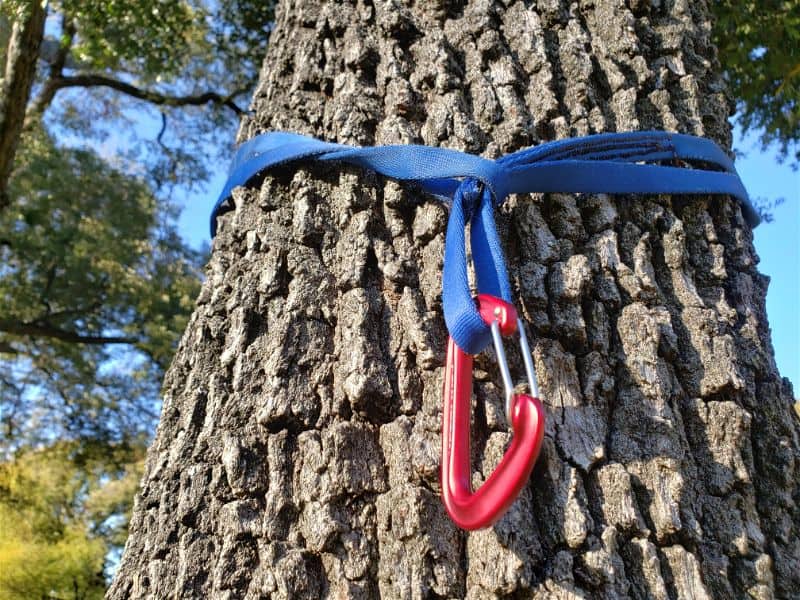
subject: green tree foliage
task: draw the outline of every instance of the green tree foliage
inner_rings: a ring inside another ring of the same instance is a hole
[[[38,598],[101,599],[106,587],[106,573],[111,559],[122,549],[134,492],[142,471],[144,445],[104,447],[100,450],[71,443],[57,443],[42,450],[18,452],[15,457],[0,464],[0,598],[9,600]]]
[[[204,182],[208,161],[230,143],[240,110],[236,104],[252,88],[268,37],[273,4],[248,0],[144,0],[58,0],[47,3],[47,21],[36,45],[29,40],[28,50],[38,48],[39,58],[29,99],[21,116],[0,97],[0,136],[5,123],[25,117],[8,181],[0,183],[7,205],[0,204],[0,397],[3,406],[0,451],[6,454],[20,445],[64,439],[117,442],[152,430],[158,410],[158,386],[198,291],[202,253],[186,247],[174,229],[177,214],[171,198],[174,186],[190,187]],[[23,53],[13,35],[32,13],[32,3],[18,0],[0,4],[0,62],[6,63],[6,74]]]
[[[0,391],[4,399],[4,433],[9,440],[39,441],[78,437],[113,440],[150,431],[155,417],[158,380],[170,358],[177,336],[182,333],[198,287],[198,254],[183,245],[164,210],[145,183],[114,168],[88,149],[57,148],[42,128],[31,128],[24,136],[10,188],[13,204],[0,215],[0,265],[0,299],[0,339],[9,357],[0,364]]]
[[[208,163],[229,150],[241,109],[254,85],[272,21],[272,3],[248,0],[53,0],[46,4],[46,19],[31,0],[0,1],[0,148],[11,149],[0,158],[0,295],[0,489],[0,598],[102,598],[114,554],[124,543],[129,508],[141,469],[143,449],[159,415],[159,385],[198,293],[203,252],[187,247],[177,233],[173,191],[204,184]]]
[[[752,130],[758,132],[764,145],[777,143],[785,157],[793,150],[795,164],[800,160],[800,63],[800,1],[796,0],[715,0],[712,5],[716,18],[714,35],[723,68],[736,101],[738,121],[745,132]]]

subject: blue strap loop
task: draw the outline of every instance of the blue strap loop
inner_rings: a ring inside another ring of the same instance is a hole
[[[487,293],[511,302],[511,293],[500,241],[497,236],[493,211],[509,194],[543,192],[651,194],[724,194],[739,199],[747,223],[754,228],[760,221],[730,158],[712,141],[692,136],[658,131],[601,134],[556,141],[518,151],[495,161],[449,149],[415,145],[360,147],[325,142],[306,136],[284,132],[271,132],[257,136],[241,145],[234,159],[228,179],[214,207],[211,217],[211,236],[216,234],[216,218],[231,195],[232,190],[271,168],[301,160],[338,161],[362,167],[394,179],[417,182],[423,191],[452,202],[446,237],[442,287],[445,319],[450,334],[462,350],[475,355],[491,342],[490,331],[478,313],[469,287],[465,241],[466,224],[470,224],[472,253],[479,293]]]
[[[442,279],[442,303],[447,329],[458,346],[467,353],[476,354],[492,342],[491,330],[480,315],[470,290],[465,243],[466,223],[470,222],[470,241],[478,291],[500,298],[508,302],[513,302],[501,243],[497,234],[494,218],[494,205],[490,191],[475,179],[467,179],[457,189],[454,195],[447,228]]]

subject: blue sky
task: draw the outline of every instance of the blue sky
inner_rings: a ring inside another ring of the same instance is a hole
[[[800,299],[800,172],[794,171],[786,164],[780,164],[774,151],[762,152],[753,136],[745,138],[737,137],[733,145],[745,153],[735,164],[751,198],[761,197],[771,199],[784,198],[784,202],[773,211],[775,221],[762,224],[754,230],[754,243],[760,259],[759,270],[771,278],[767,298],[767,310],[777,365],[781,374],[793,381],[796,397],[800,396],[800,315],[797,310]]]
[[[734,145],[743,154],[735,163],[751,198],[785,198],[784,202],[773,210],[774,222],[763,223],[755,230],[754,241],[760,259],[759,270],[771,277],[767,300],[767,308],[776,360],[780,373],[794,383],[796,396],[800,395],[800,318],[797,308],[800,303],[800,173],[793,171],[789,165],[780,163],[774,150],[762,151],[753,135],[746,138],[736,135]],[[205,194],[192,193],[189,197],[177,198],[184,207],[179,223],[180,232],[191,244],[198,247],[209,241],[208,222],[211,207],[224,184],[227,165],[219,165],[207,187]]]

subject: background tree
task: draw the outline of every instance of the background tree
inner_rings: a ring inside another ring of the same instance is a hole
[[[61,442],[42,450],[19,453],[14,460],[0,464],[0,562],[0,598],[102,598],[107,586],[108,555],[116,550],[118,557],[125,539],[129,512],[143,463],[141,445],[126,447],[118,446],[111,453],[106,446],[89,448],[85,445]]]
[[[764,306],[767,280],[757,273],[751,233],[735,202],[719,198],[524,196],[509,199],[499,216],[519,308],[533,331],[536,367],[549,416],[544,451],[530,484],[506,516],[491,529],[465,535],[452,526],[438,499],[440,393],[445,333],[439,298],[445,207],[373,174],[339,166],[304,165],[287,169],[234,194],[235,210],[223,216],[199,301],[166,379],[161,422],[149,454],[123,560],[109,597],[439,598],[468,597],[705,598],[790,597],[800,585],[799,435],[790,386],[775,370]],[[710,33],[707,2],[564,2],[324,3],[302,0],[282,5],[242,140],[267,129],[287,129],[345,143],[376,144],[421,142],[496,156],[541,141],[602,131],[660,128],[707,136],[730,148],[729,103]],[[479,361],[473,437],[477,483],[494,468],[508,439],[492,360]]]
[[[97,497],[129,493],[147,440],[154,428],[160,406],[158,388],[199,289],[199,265],[204,253],[188,247],[176,232],[175,188],[202,184],[222,138],[229,142],[240,111],[236,103],[254,85],[256,68],[267,39],[270,3],[227,0],[219,2],[150,0],[141,2],[11,0],[0,3],[0,314],[0,469],[29,475],[0,481],[0,515],[3,521],[0,596],[15,598],[43,597],[44,592],[62,597],[101,596],[114,552],[124,541],[128,498],[121,498],[101,520],[92,506]],[[33,513],[51,521],[43,529],[26,523]],[[113,529],[101,524],[102,519],[115,521]]]
[[[268,38],[269,4],[232,0],[221,2],[64,2],[7,2],[0,12],[0,50],[5,72],[0,89],[0,254],[4,266],[0,274],[0,350],[3,354],[0,388],[6,407],[3,414],[5,449],[14,446],[9,440],[55,439],[87,435],[113,437],[151,432],[158,409],[157,387],[197,291],[200,253],[188,248],[176,233],[172,187],[204,182],[208,152],[217,136],[230,132],[240,111],[234,100],[254,84],[255,63]],[[152,116],[152,137],[144,127],[129,126]]]
[[[745,131],[759,132],[763,146],[775,143],[780,147],[784,156],[791,153],[795,168],[800,158],[800,63],[800,4],[797,0],[756,2],[744,2],[729,0],[715,0],[711,5],[715,15],[714,40],[719,49],[726,78],[737,106],[737,121]]]

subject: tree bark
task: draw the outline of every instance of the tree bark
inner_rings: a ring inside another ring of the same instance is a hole
[[[24,123],[25,111],[35,76],[39,49],[43,37],[46,12],[44,3],[37,0],[27,3],[27,6],[20,5],[18,19],[13,23],[5,55],[5,62],[3,76],[0,80],[0,212],[9,205],[7,187],[19,139]]]
[[[234,197],[236,208],[222,217],[199,303],[166,380],[162,416],[132,520],[129,541],[109,598],[680,598],[791,597],[800,587],[800,429],[792,410],[791,387],[776,371],[765,310],[767,278],[759,274],[750,231],[733,199],[540,195],[512,197],[497,215],[519,308],[532,333],[536,367],[548,416],[544,450],[529,484],[506,516],[490,529],[464,534],[449,521],[438,497],[442,369],[446,337],[439,295],[446,207],[408,188],[347,166],[288,166]],[[707,136],[730,148],[727,99],[710,38],[706,1],[503,2],[336,3],[298,0],[281,3],[254,103],[255,115],[242,125],[241,139],[275,128],[358,144],[420,143],[447,146],[493,157],[546,140],[613,130],[665,129]],[[475,485],[488,476],[510,439],[503,414],[502,389],[491,356],[477,359],[473,435]],[[513,370],[523,373],[519,356],[511,356]]]

